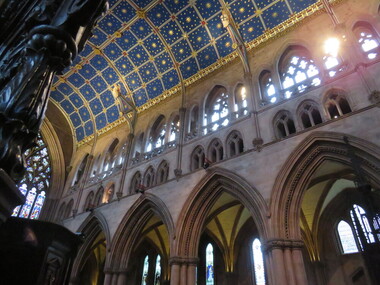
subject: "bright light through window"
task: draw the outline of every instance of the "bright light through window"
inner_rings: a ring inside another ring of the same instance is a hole
[[[209,243],[206,248],[206,285],[214,285],[214,259],[213,250],[213,246]]]

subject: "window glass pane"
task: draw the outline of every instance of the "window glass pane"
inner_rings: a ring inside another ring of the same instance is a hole
[[[154,283],[155,285],[159,285],[160,284],[161,272],[161,262],[160,264],[161,259],[160,255],[157,255],[156,262],[155,279]]]
[[[344,221],[340,221],[338,225],[338,232],[342,249],[344,254],[350,253],[354,253],[358,252],[358,248],[351,228],[349,224],[348,223]]]
[[[142,280],[141,285],[145,285],[147,284],[146,280],[147,281],[148,272],[149,268],[149,259],[147,255],[144,260],[143,270],[142,275]]]
[[[213,250],[213,246],[209,243],[206,248],[206,285],[214,285],[214,261]]]
[[[18,206],[14,209],[12,216],[17,217],[34,219],[38,219],[45,200],[46,194],[50,184],[51,171],[50,164],[50,159],[46,145],[43,140],[41,135],[39,134],[37,138],[36,146],[25,152],[26,167],[26,171],[25,175],[18,185],[17,185],[22,195],[26,196],[26,201],[24,205]]]
[[[253,253],[253,257],[254,269],[256,285],[264,285],[266,284],[265,277],[264,264],[263,257],[261,249],[261,243],[260,241],[257,237],[253,242],[252,247]]]

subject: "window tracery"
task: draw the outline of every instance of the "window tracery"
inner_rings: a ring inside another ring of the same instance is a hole
[[[161,276],[161,256],[159,255],[157,255],[156,259],[155,274],[154,281],[154,285],[158,285],[160,284]]]
[[[325,42],[324,49],[325,54],[323,58],[324,66],[326,70],[329,77],[333,77],[342,72],[345,70],[345,65],[341,57],[338,53],[338,52],[340,48],[340,43],[338,39],[336,38],[330,38]]]
[[[93,203],[95,208],[96,207],[97,207],[101,205],[102,203],[104,193],[104,189],[103,186],[101,186],[96,193],[95,198]]]
[[[132,178],[130,188],[132,193],[133,192],[138,192],[140,190],[141,182],[141,175],[139,171],[137,171]]]
[[[178,115],[176,116],[175,116],[170,125],[170,131],[169,142],[172,142],[177,140],[179,134],[180,126],[180,122],[179,115]]]
[[[146,150],[148,152],[161,147],[165,145],[166,126],[165,121],[165,117],[162,115],[160,115],[152,126],[149,139]]]
[[[218,162],[222,160],[223,160],[224,150],[223,151],[223,146],[220,140],[218,139],[214,139],[210,144],[208,154],[208,159],[212,162]]]
[[[373,60],[378,57],[379,53],[379,46],[380,44],[379,39],[376,33],[370,24],[362,22],[355,24],[354,31],[354,33],[357,39],[358,44],[359,44],[361,49],[364,54],[369,60]]]
[[[244,150],[244,146],[243,141],[241,135],[238,131],[234,131],[230,133],[227,139],[227,143],[226,143],[228,150],[228,156],[231,157],[235,156],[243,152]]]
[[[331,119],[337,118],[343,115],[351,112],[351,108],[347,100],[344,95],[339,92],[331,92],[327,97],[325,103],[325,107],[330,118]]]
[[[155,174],[154,170],[152,166],[150,166],[146,171],[144,175],[144,186],[148,188],[154,186],[154,182]]]
[[[83,176],[89,155],[90,154],[86,154],[81,163],[76,173],[75,178],[73,181],[73,185],[77,185],[82,177]]]
[[[190,138],[191,138],[197,135],[198,129],[199,112],[199,108],[198,106],[194,106],[191,111],[190,113],[189,122],[189,134]]]
[[[265,71],[262,71],[259,77],[260,88],[262,97],[263,103],[274,103],[279,101],[278,93],[273,82],[271,72],[267,70],[263,70]]]
[[[305,92],[308,88],[318,86],[321,84],[321,80],[319,76],[320,72],[306,49],[301,47],[290,47],[284,54],[281,59],[279,67],[281,80],[284,91],[284,98],[290,98],[291,96]]]
[[[169,165],[167,161],[162,161],[159,166],[157,172],[157,184],[161,184],[166,182],[168,178],[169,170]]]
[[[318,108],[317,104],[311,101],[307,101],[303,103],[302,103],[300,107],[299,108],[299,116],[303,125],[304,130],[305,129],[319,124],[322,123],[322,118]]]
[[[226,89],[221,87],[216,87],[211,94],[206,102],[206,106],[204,118],[204,134],[215,131],[221,127],[228,125],[230,121],[229,118],[229,95]]]
[[[193,151],[191,157],[191,170],[193,171],[202,168],[204,164],[205,158],[204,150],[203,147],[199,146],[197,146]]]
[[[234,96],[235,101],[234,110],[236,119],[237,118],[247,115],[248,113],[247,106],[248,108],[247,97],[247,91],[246,87],[242,84],[239,84],[236,88]]]
[[[38,219],[46,198],[46,194],[49,189],[50,185],[51,172],[50,159],[47,147],[41,135],[39,134],[36,142],[36,146],[26,151],[25,155],[26,165],[26,172],[22,180],[17,185],[20,191],[26,198],[24,205],[17,206],[14,210],[12,216],[17,217],[33,219]]]
[[[282,138],[286,137],[296,132],[294,121],[290,112],[282,110],[275,116],[274,123],[274,127],[276,134],[277,137],[281,139]]]

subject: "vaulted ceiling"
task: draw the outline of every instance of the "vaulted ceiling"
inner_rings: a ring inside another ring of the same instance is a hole
[[[229,11],[233,26],[237,28],[248,50],[321,8],[321,3],[315,0],[135,0],[110,0],[110,8],[94,29],[92,37],[72,65],[56,78],[52,88],[51,100],[67,117],[76,136],[76,141],[81,141],[122,122],[120,111],[111,90],[116,84],[120,86],[121,94],[132,100],[139,112],[146,109],[180,90],[183,86],[187,86],[231,60],[237,57],[236,46],[221,21],[222,10]]]

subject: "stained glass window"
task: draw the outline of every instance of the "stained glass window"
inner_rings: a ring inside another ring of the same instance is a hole
[[[222,91],[218,91],[210,98],[206,104],[206,112],[204,116],[204,120],[203,122],[206,127],[204,130],[204,134],[206,134],[210,131],[212,132],[218,129],[223,126],[227,126],[229,123],[228,114],[229,116],[229,104],[228,106],[229,95],[223,89]]]
[[[156,261],[155,274],[155,278],[154,285],[158,285],[160,284],[161,274],[161,259],[160,255],[157,255]]]
[[[278,95],[276,91],[276,89],[273,83],[272,78],[271,72],[267,70],[264,70],[260,75],[260,85],[263,101],[266,102],[274,103],[278,101]]]
[[[365,236],[367,244],[368,243],[374,243],[375,241],[374,236],[367,217],[365,210],[361,207],[355,204],[353,206],[353,210],[350,211],[350,213],[354,226],[357,236],[359,236],[358,227],[360,226]],[[362,244],[360,244],[360,245],[363,250]],[[359,224],[357,222],[358,220]]]
[[[261,244],[260,240],[257,238],[252,242],[253,260],[254,267],[255,283],[257,285],[265,285],[266,283],[265,278],[265,274],[263,257],[261,249]]]
[[[209,243],[206,248],[206,285],[214,285],[214,260],[213,251],[213,247],[211,243]]]
[[[145,285],[147,284],[147,280],[149,267],[149,259],[148,255],[147,255],[144,260],[142,276],[142,280],[141,285]]]
[[[26,173],[24,177],[17,186],[22,194],[27,197],[24,205],[19,206],[14,209],[12,216],[17,217],[34,219],[38,219],[46,197],[46,191],[49,189],[51,173],[50,160],[47,147],[43,140],[41,135],[38,135],[37,139],[36,146],[26,151],[25,155],[26,165]]]
[[[343,253],[345,254],[350,253],[354,253],[358,252],[358,248],[351,228],[349,224],[346,222],[342,220],[343,221],[340,221],[337,228]]]
[[[355,33],[359,44],[362,50],[365,54],[367,58],[371,60],[375,59],[378,55],[379,49],[379,45],[380,47],[379,41],[372,27],[369,25],[363,23],[363,24],[358,25],[355,29]]]
[[[310,57],[305,49],[299,47],[297,48],[291,49],[286,53],[281,62],[280,67],[280,72],[282,84],[285,92],[285,98],[289,98],[295,94],[303,93],[307,89],[312,86],[319,86],[321,82],[319,75],[319,71],[313,60]]]

